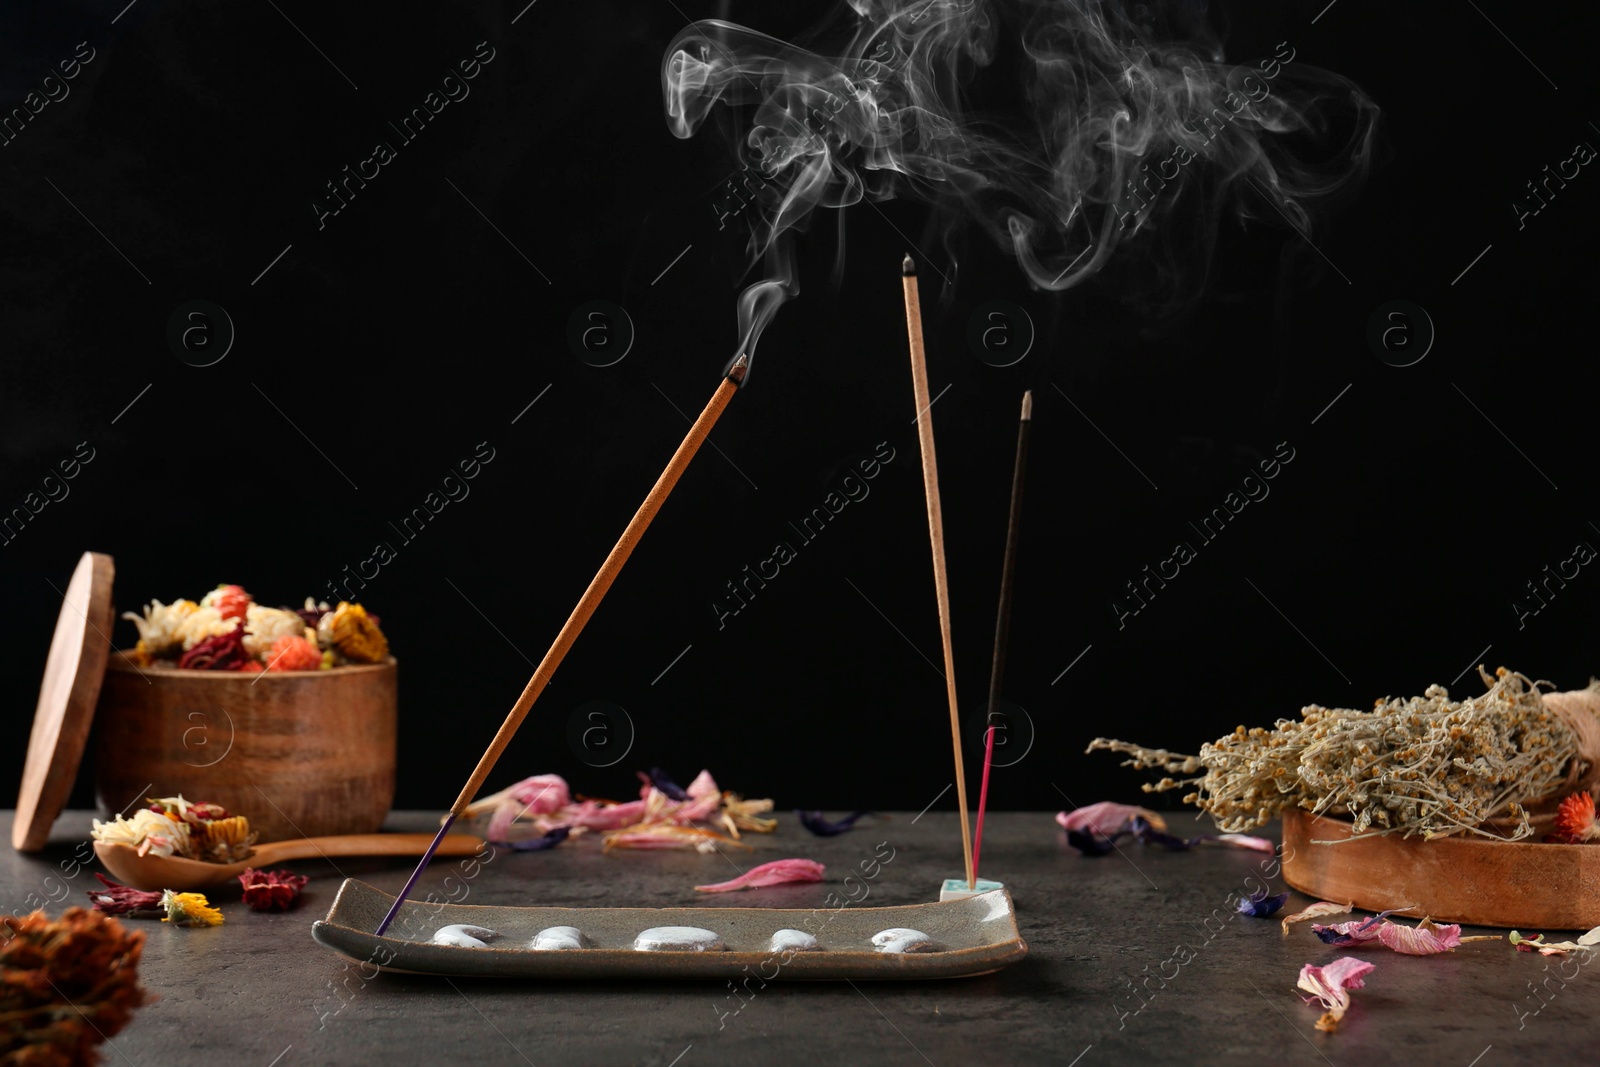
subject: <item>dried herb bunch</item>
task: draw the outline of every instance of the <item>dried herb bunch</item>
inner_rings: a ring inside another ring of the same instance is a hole
[[[1570,724],[1541,700],[1538,683],[1501,667],[1493,678],[1479,668],[1488,692],[1466,701],[1453,702],[1444,686],[1431,685],[1421,697],[1379,700],[1371,712],[1308,705],[1297,720],[1280,719],[1272,729],[1238,727],[1233,733],[1203,747],[1195,757],[1103,738],[1094,739],[1087,751],[1108,750],[1130,755],[1124,766],[1165,771],[1169,776],[1142,788],[1153,793],[1195,786],[1183,799],[1210,813],[1224,831],[1237,832],[1260,826],[1288,807],[1352,818],[1354,838],[1395,833],[1436,838],[1466,832],[1500,840],[1519,840],[1534,833],[1523,803],[1550,796],[1566,781],[1569,762],[1579,754],[1579,738]],[[1510,821],[1505,829],[1487,824],[1496,818]]]
[[[0,917],[0,936],[6,939],[0,947],[0,1062],[27,1067],[84,1067],[100,1062],[96,1045],[119,1032],[148,997],[138,981],[137,970],[145,935],[127,931],[118,920],[75,906],[53,921],[40,911],[23,918]]]

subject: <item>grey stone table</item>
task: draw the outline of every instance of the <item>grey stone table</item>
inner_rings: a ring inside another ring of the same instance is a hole
[[[1284,938],[1277,922],[1237,916],[1230,902],[1274,873],[1270,855],[1219,848],[1176,854],[1134,845],[1101,859],[1079,857],[1046,813],[996,813],[985,826],[984,870],[1012,890],[1030,955],[1006,971],[977,978],[900,984],[775,982],[740,999],[724,983],[529,983],[376,975],[314,943],[309,925],[330,906],[341,873],[395,892],[409,869],[403,860],[356,860],[294,864],[311,878],[301,909],[287,914],[253,914],[232,888],[212,894],[227,916],[224,927],[192,931],[144,921],[143,983],[158,996],[105,1051],[106,1063],[147,1067],[336,1064],[785,1064],[1169,1064],[1416,1065],[1589,1064],[1600,1061],[1600,978],[1572,957],[1563,963],[1486,941],[1428,959],[1364,949],[1376,966],[1337,1035],[1313,1030],[1318,1013],[1293,991],[1300,966],[1338,957],[1302,926]],[[734,876],[728,860],[715,854],[631,852],[604,855],[593,837],[541,853],[501,853],[467,877],[456,860],[436,861],[421,890],[469,903],[662,906],[704,903],[690,886]],[[813,838],[786,815],[777,834],[750,836],[754,851],[732,857],[741,867],[783,856],[809,856],[829,865],[828,882],[723,895],[717,905],[811,907],[882,840],[897,851],[874,882],[868,904],[906,904],[933,899],[940,879],[959,874],[960,846],[953,813],[896,814],[835,838]],[[94,867],[77,868],[91,813],[70,811],[59,820],[49,850],[33,857],[2,850],[0,888],[8,913],[85,902]],[[426,813],[395,813],[388,829],[427,830]]]

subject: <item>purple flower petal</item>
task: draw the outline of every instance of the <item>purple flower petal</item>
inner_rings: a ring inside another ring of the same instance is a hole
[[[795,813],[802,825],[813,834],[820,836],[835,836],[852,829],[857,819],[874,813],[863,811],[858,811],[835,821],[828,820],[821,811],[805,811],[796,809]]]
[[[515,851],[538,851],[550,849],[567,839],[571,829],[563,826],[551,830],[543,835],[517,841],[490,841],[493,846],[508,848]]]
[[[1200,837],[1185,839],[1156,828],[1148,819],[1141,815],[1135,815],[1129,818],[1128,827],[1135,838],[1146,844],[1159,844],[1171,850],[1188,850],[1200,841]]]
[[[1275,895],[1268,895],[1264,889],[1247,897],[1240,898],[1236,903],[1236,910],[1241,914],[1256,917],[1268,917],[1274,914],[1284,906],[1290,895],[1286,892]]]
[[[1115,839],[1104,835],[1076,829],[1067,830],[1068,843],[1085,856],[1104,856],[1115,849]],[[1127,831],[1119,831],[1118,836]]]
[[[688,792],[671,780],[661,768],[651,768],[648,774],[648,782],[671,800],[681,802],[686,801],[690,799]]]

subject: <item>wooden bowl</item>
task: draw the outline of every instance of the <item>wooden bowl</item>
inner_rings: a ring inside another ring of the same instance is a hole
[[[1458,836],[1427,841],[1390,836],[1350,840],[1351,822],[1290,810],[1283,815],[1283,876],[1289,885],[1305,894],[1374,911],[1397,909],[1439,921],[1524,930],[1587,930],[1600,924],[1600,846],[1501,842]]]
[[[96,793],[101,812],[116,813],[147,796],[174,796],[220,803],[232,813],[246,815],[262,841],[378,831],[390,808],[396,782],[397,662],[300,672],[243,673],[135,667],[118,651],[110,656],[96,711]]]

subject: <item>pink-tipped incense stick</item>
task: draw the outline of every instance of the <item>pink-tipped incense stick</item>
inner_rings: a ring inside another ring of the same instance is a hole
[[[932,422],[918,283],[914,261],[907,254],[903,261],[903,290],[906,312],[918,435],[933,560],[936,601],[941,634],[960,826],[965,868],[969,890],[976,886],[961,742],[951,627],[950,603],[935,445]]]
[[[991,674],[987,705],[987,722],[985,756],[976,822],[970,890],[975,887],[990,776],[993,760],[996,728],[994,723],[1002,682],[1008,637],[1026,458],[1032,408],[1031,391],[1025,391],[1022,401],[1002,572]]]
[[[742,354],[731,365],[725,377],[592,580],[477,765],[442,824],[438,834],[375,932],[381,936],[393,921],[452,824],[472,802],[537,699],[609,589],[625,562],[746,376],[749,360]]]

